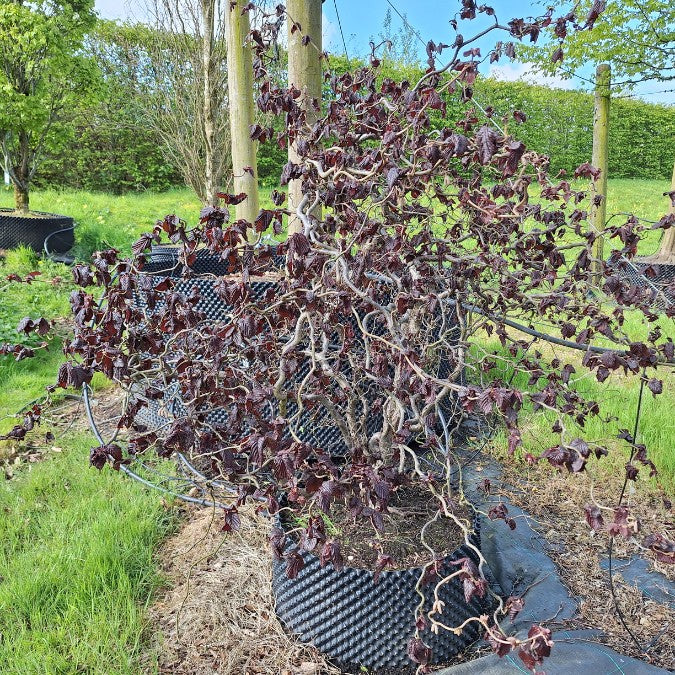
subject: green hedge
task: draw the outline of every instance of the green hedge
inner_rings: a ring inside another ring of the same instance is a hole
[[[41,166],[35,182],[36,187],[47,188],[64,188],[120,194],[132,191],[163,191],[183,184],[180,174],[165,158],[159,141],[151,130],[122,117],[119,124],[108,118],[87,119],[80,116],[72,125],[68,140],[62,146],[59,153],[47,156]]]
[[[131,106],[119,105],[96,111],[83,111],[73,119],[69,139],[58,151],[47,157],[37,177],[36,185],[40,187],[59,187],[118,193],[139,190],[162,190],[182,184],[180,174],[166,159],[152,130],[139,123],[138,111]],[[550,155],[553,170],[573,171],[578,165],[591,160],[592,146],[593,96],[585,93],[482,78],[475,83],[474,98],[484,108],[493,107],[497,121],[505,114],[509,119],[506,130],[525,142],[528,148]],[[610,108],[610,157],[609,176],[613,178],[670,178],[675,157],[675,107],[617,98],[612,100]],[[286,152],[274,143],[260,145],[258,162],[261,181],[266,184],[275,184],[286,160]],[[453,95],[448,101],[448,118],[434,120],[439,126],[460,118],[466,105]],[[518,126],[510,115],[514,109],[522,110],[527,116],[526,122]],[[398,74],[410,78],[415,68],[407,67]],[[398,68],[389,66],[386,75],[396,77]]]
[[[517,136],[530,148],[550,156],[552,169],[572,170],[582,163],[592,159],[593,95],[582,92],[554,89],[517,82],[500,82],[489,79],[481,79],[475,84],[475,99],[484,107],[490,105],[496,110],[496,118],[509,114],[515,109],[520,109],[528,116],[525,123],[518,126],[512,118],[508,124],[508,131]],[[636,100],[615,98],[610,103],[609,178],[671,178],[675,157],[675,107],[651,104]]]

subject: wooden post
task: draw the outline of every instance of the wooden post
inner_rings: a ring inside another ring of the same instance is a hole
[[[597,195],[602,197],[600,204],[591,206],[591,226],[595,232],[601,232],[604,228],[606,220],[607,181],[608,167],[608,140],[611,72],[609,64],[599,64],[596,70],[596,80],[594,106],[592,165],[601,171],[599,178],[592,183],[591,195],[594,199]],[[593,258],[592,267],[594,284],[599,285],[604,257],[604,241],[602,237],[598,237],[593,246]]]
[[[305,108],[308,124],[313,124],[318,117],[316,105],[321,103],[322,81],[321,59],[322,47],[322,0],[287,0],[288,48],[288,83],[297,87],[302,93],[300,104]],[[289,219],[288,234],[302,231],[302,223],[294,214],[302,199],[301,180],[294,180],[289,183],[289,209],[292,214]],[[288,155],[289,161],[298,162],[299,158],[293,146],[289,146]],[[305,36],[309,37],[310,43],[303,46],[302,41]],[[300,30],[291,31],[294,23],[300,25]]]
[[[227,48],[228,92],[230,116],[232,164],[234,177],[234,193],[247,193],[247,198],[235,207],[236,218],[253,222],[259,214],[259,205],[256,152],[258,143],[250,139],[250,128],[255,122],[253,94],[253,74],[251,50],[247,43],[250,26],[248,11],[242,11],[248,0],[231,0],[227,3]]]

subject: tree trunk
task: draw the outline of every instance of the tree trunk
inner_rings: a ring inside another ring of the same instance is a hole
[[[241,12],[247,2],[243,0],[233,0],[227,4],[228,72],[228,90],[230,110],[231,148],[235,193],[245,193],[248,197],[235,207],[237,219],[243,219],[252,224],[259,214],[259,206],[256,151],[258,143],[250,139],[250,128],[255,122],[255,116],[253,96],[253,75],[251,50],[247,43],[250,26],[248,11]]]
[[[24,187],[20,186],[17,182],[14,182],[14,193],[15,209],[23,213],[28,213],[29,209],[29,194],[28,190]]]
[[[596,69],[596,83],[594,101],[593,143],[592,154],[592,163],[595,168],[600,169],[600,175],[597,180],[592,182],[591,191],[592,198],[601,197],[600,203],[596,204],[594,198],[590,216],[592,229],[597,236],[593,244],[593,255],[592,268],[594,285],[599,286],[601,282],[604,259],[604,240],[599,234],[604,230],[606,218],[607,185],[608,177],[609,119],[611,71],[609,64],[599,64]]]
[[[316,121],[318,114],[316,103],[320,106],[322,94],[322,73],[321,64],[322,42],[322,0],[287,0],[288,26],[288,83],[297,87],[301,93],[300,103],[306,111],[307,122],[310,126]],[[302,222],[294,214],[302,199],[301,180],[297,179],[289,182],[289,209],[291,213],[288,230],[289,234],[302,231]],[[292,144],[288,150],[288,160],[297,163],[299,158]],[[302,41],[305,36],[310,38],[309,44],[303,46]],[[299,24],[300,30],[292,31],[293,23]]]
[[[30,163],[30,145],[28,135],[24,132],[20,132],[18,140],[18,153],[16,165],[11,169],[10,173],[14,187],[15,206],[16,210],[26,214],[29,210],[29,193],[30,175],[29,171]]]
[[[213,52],[214,32],[214,0],[202,0],[203,38],[202,48],[203,70],[203,106],[205,150],[205,197],[208,204],[215,205],[217,201],[216,193],[218,187],[215,183],[214,156],[214,139],[216,126],[214,116],[213,95],[213,69],[214,65],[212,56]]]
[[[644,259],[644,261],[651,263],[671,264],[675,264],[675,227],[671,227],[665,231],[660,246],[659,251],[655,254]],[[671,186],[671,190],[675,190],[675,163],[674,165]],[[675,206],[670,202],[669,213],[675,215]]]

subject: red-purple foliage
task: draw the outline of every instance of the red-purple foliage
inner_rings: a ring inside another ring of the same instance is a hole
[[[230,208],[246,196],[221,193],[222,206],[204,208],[199,225],[190,229],[177,216],[168,216],[134,245],[131,259],[110,250],[98,253],[92,266],[76,265],[72,276],[83,289],[71,295],[76,330],[58,379],[59,386],[79,386],[100,371],[129,391],[130,407],[120,424],[129,429],[133,454],[154,450],[163,458],[179,453],[211,477],[237,485],[239,498],[226,509],[223,530],[238,529],[237,507],[252,496],[265,501],[271,514],[282,508],[304,519],[294,544],[276,527],[271,540],[276,557],[286,557],[291,578],[303,568],[302,551],[315,551],[322,564],[344,565],[338,540],[327,535],[322,518],[337,502],[381,530],[392,497],[402,485],[419,485],[444,515],[455,497],[446,478],[453,461],[446,444],[461,412],[500,416],[507,428],[511,453],[521,445],[520,420],[523,409],[555,413],[552,430],[560,439],[540,456],[563,471],[578,472],[607,451],[569,433],[567,421],[580,425],[600,412],[600,404],[576,391],[576,367],[531,348],[534,341],[509,325],[508,318],[529,326],[545,326],[586,349],[582,365],[602,382],[615,370],[637,375],[673,357],[673,345],[654,330],[645,342],[632,342],[621,330],[626,310],[637,309],[654,322],[649,295],[623,281],[614,263],[634,256],[645,227],[632,217],[597,234],[588,226],[588,197],[563,177],[548,175],[549,158],[527,149],[514,132],[503,132],[491,121],[479,123],[470,102],[481,52],[458,33],[452,46],[429,44],[429,69],[417,84],[380,77],[374,51],[370,66],[325,79],[331,94],[315,123],[307,124],[299,91],[267,78],[267,36],[280,28],[279,13],[252,34],[261,112],[285,118],[286,131],[251,127],[252,139],[295,146],[300,159],[284,166],[281,184],[300,179],[305,197],[296,212],[303,229],[273,247],[264,238],[283,230],[285,193],[273,191],[274,209],[263,209],[253,223],[232,220]],[[201,250],[226,263],[229,273],[214,281],[214,290],[228,308],[227,320],[209,320],[199,308],[199,289],[186,290],[180,279],[144,274],[151,245],[167,239],[178,247],[186,279]],[[601,10],[597,2],[583,23],[571,15],[499,23],[490,8],[464,0],[459,20],[469,20],[480,14],[494,18],[493,29],[510,35],[489,54],[491,61],[514,53],[514,40],[535,40],[543,27],[555,22],[557,34],[592,26]],[[550,632],[535,625],[524,642],[505,637],[498,628],[488,629],[488,638],[500,656],[517,647],[524,664],[533,670],[551,650]],[[167,391],[178,391],[182,407],[162,430],[148,430],[134,420],[137,412]],[[478,569],[467,561],[460,573],[467,599],[487,591]],[[106,458],[117,467],[125,460],[118,446],[102,446],[92,452],[92,463],[100,469]],[[460,92],[468,106],[462,119],[446,119],[445,99],[454,92]],[[530,377],[524,388],[494,374],[501,361]],[[314,440],[308,428],[335,428],[339,447],[328,448]],[[430,660],[428,648],[416,637],[410,644],[410,659],[424,667]],[[601,234],[613,249],[609,261],[593,261],[593,242]],[[633,526],[626,513],[617,511],[608,529],[625,535]],[[589,505],[585,515],[594,530],[606,527],[599,508]],[[600,337],[615,344],[616,351],[600,353],[587,346]],[[645,542],[664,559],[672,556],[671,542]],[[502,503],[488,514],[516,527]],[[574,175],[596,180],[599,170],[585,163]],[[523,601],[512,597],[503,610],[515,617]],[[375,574],[395,563],[383,550]],[[670,228],[675,218],[668,215],[650,229]],[[227,411],[227,422],[213,422],[213,410]],[[439,53],[450,52],[446,67],[436,67]],[[659,395],[661,381],[650,376],[649,389]],[[489,336],[499,337],[501,352],[488,347]],[[257,295],[252,286],[263,278],[269,285]],[[639,470],[633,463],[626,469],[633,479]],[[642,452],[636,459],[653,468]],[[43,324],[25,323],[40,333]],[[514,110],[515,122],[526,118]]]

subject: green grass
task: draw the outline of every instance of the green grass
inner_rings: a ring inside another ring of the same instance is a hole
[[[0,468],[0,673],[10,675],[138,674],[148,659],[145,608],[160,581],[153,551],[172,526],[173,517],[162,505],[160,497],[107,468],[101,473],[89,467],[88,452],[95,443],[90,433],[71,432],[55,441],[63,452],[46,453],[51,457],[39,463],[14,467],[15,479],[5,482]],[[23,316],[58,318],[69,314],[70,271],[66,266],[44,261],[26,248],[8,252],[0,264],[0,341],[25,342],[14,329]],[[12,416],[35,399],[44,399],[46,385],[53,384],[62,358],[60,338],[53,339],[49,351],[40,351],[35,358],[16,363],[11,356],[0,357],[0,434],[5,432],[18,421]],[[23,276],[36,269],[42,273],[31,285],[3,282],[10,272]],[[8,442],[0,442],[0,459],[15,447]],[[44,438],[44,428],[33,434],[33,440]],[[28,340],[34,343],[42,339],[32,336]]]
[[[7,252],[5,260],[0,260],[0,291],[2,298],[0,305],[0,342],[23,343],[33,346],[44,340],[35,334],[28,337],[19,334],[15,329],[22,317],[56,319],[69,315],[68,294],[74,287],[70,282],[70,271],[67,266],[39,258],[35,253],[25,247]],[[31,401],[44,397],[45,387],[55,382],[57,369],[62,361],[62,338],[50,338],[48,350],[38,351],[36,357],[17,362],[10,356],[0,357],[0,433],[6,432],[16,421],[5,416],[14,414]],[[31,271],[40,271],[39,275],[33,283],[2,283],[11,272],[23,278]],[[64,333],[61,328],[57,333]]]
[[[618,212],[626,212],[633,213],[639,217],[656,221],[668,212],[669,200],[662,194],[670,189],[670,183],[666,180],[624,179],[609,179],[608,184],[607,215]]]
[[[0,341],[15,342],[20,337],[16,332],[16,322],[25,316],[37,317],[42,316],[49,319],[65,316],[69,312],[68,297],[69,293],[74,287],[71,283],[71,271],[67,266],[42,259],[30,249],[23,247],[7,252],[4,259],[0,259],[0,290],[2,297],[0,304]],[[25,278],[27,274],[34,271],[41,273],[32,284],[21,284],[5,282],[7,275],[13,273]]]
[[[547,356],[556,356],[564,363],[573,363],[577,372],[572,376],[576,390],[589,400],[596,400],[602,409],[599,417],[589,417],[582,428],[567,421],[568,441],[577,436],[596,441],[608,449],[610,458],[602,460],[611,466],[611,471],[622,473],[622,467],[628,459],[630,450],[626,443],[617,439],[618,429],[627,429],[633,433],[640,391],[640,379],[617,370],[602,384],[580,365],[582,353],[555,347],[540,341],[535,346]],[[657,377],[663,381],[663,393],[655,397],[645,385],[643,392],[638,431],[638,442],[646,445],[649,457],[659,470],[658,482],[669,491],[675,490],[675,454],[672,449],[675,435],[675,373],[672,368],[662,368],[657,371],[650,369],[647,373],[648,378]],[[523,452],[530,452],[536,456],[552,445],[559,443],[560,436],[551,432],[551,426],[555,419],[550,412],[542,411],[534,412],[526,402],[523,417]],[[674,336],[673,320],[662,317],[654,324],[644,324],[638,312],[629,312],[623,329],[631,340],[643,340],[649,330],[659,324],[664,336]],[[527,391],[529,375],[519,372],[513,375],[513,367],[499,367],[499,376],[505,381],[512,379],[513,385]],[[481,347],[499,354],[505,353],[498,340],[486,339]],[[494,447],[506,449],[506,435],[501,431],[495,440]],[[641,479],[646,479],[648,471],[643,470]],[[540,327],[545,333],[547,327]]]
[[[627,429],[632,433],[636,414],[640,385],[636,377],[629,382],[619,382],[616,376],[601,384],[589,377],[576,384],[576,389],[586,398],[600,402],[601,416],[589,418],[583,429],[573,424],[568,424],[568,440],[578,437],[595,440],[609,451],[608,459],[601,460],[613,474],[618,471],[622,476],[622,466],[629,460],[630,448],[626,443],[617,439],[618,429]],[[658,483],[671,493],[675,490],[675,460],[672,449],[675,426],[672,412],[675,404],[673,389],[674,380],[671,374],[668,383],[664,382],[665,393],[656,397],[645,387],[637,441],[646,445],[649,457],[655,464],[659,472]],[[523,451],[538,456],[542,451],[559,442],[559,436],[550,432],[554,418],[548,413],[540,411],[535,413],[526,404],[524,416]],[[495,442],[495,446],[506,447],[506,435],[501,431]],[[642,469],[640,480],[655,485],[656,481],[648,479],[648,469]],[[516,377],[513,383],[522,386],[527,381],[526,377]]]
[[[662,194],[670,189],[670,183],[665,180],[655,180],[609,179],[608,184],[607,209],[607,219],[616,213],[631,213],[646,220],[657,221],[668,213],[669,199]],[[657,251],[661,235],[657,232],[647,233],[639,248],[639,254],[644,255],[649,255]],[[615,225],[621,223],[620,217],[618,216],[610,222]],[[615,239],[617,248],[619,241]]]
[[[31,209],[59,213],[73,217],[77,224],[75,232],[76,241],[75,254],[82,259],[87,259],[93,251],[113,246],[128,254],[131,245],[142,233],[152,230],[157,221],[169,214],[176,214],[192,226],[198,222],[201,204],[192,191],[186,188],[157,193],[149,192],[113,196],[109,194],[70,190],[34,190],[30,196]],[[6,189],[0,189],[0,207],[13,207],[13,193]],[[269,195],[270,189],[261,188],[261,205],[269,209],[272,205]]]
[[[199,215],[200,203],[189,190],[174,190],[161,193],[133,193],[117,196],[102,193],[68,190],[61,191],[49,189],[31,191],[31,209],[59,213],[73,217],[77,223],[76,234],[76,253],[84,259],[95,250],[107,247],[115,247],[127,251],[141,232],[151,230],[157,220],[173,212],[192,221]],[[0,195],[0,206],[12,206],[12,193],[4,190]]]
[[[99,473],[87,465],[88,450],[92,443],[88,434],[70,435],[64,453],[34,466],[12,481],[0,485],[0,664],[0,672],[13,675],[122,674],[135,675],[141,671],[140,660],[148,627],[142,611],[160,582],[152,551],[172,527],[172,519],[155,494],[109,470]]]
[[[189,189],[176,189],[161,193],[145,192],[114,196],[108,194],[69,190],[36,190],[31,193],[31,209],[60,213],[74,217],[77,223],[76,234],[76,254],[84,260],[95,250],[111,246],[126,252],[142,232],[151,230],[157,220],[174,213],[190,224],[196,224],[201,206],[199,201]],[[607,210],[608,217],[615,212],[633,212],[639,217],[656,221],[667,212],[668,204],[664,192],[669,189],[669,182],[662,180],[609,179]],[[0,207],[13,207],[13,193],[6,189],[0,189]],[[649,235],[645,243],[645,254],[650,253],[656,248],[658,235]],[[270,188],[261,188],[261,205],[270,209],[272,204],[269,198]],[[575,183],[575,189],[583,189],[583,183],[579,181]]]

